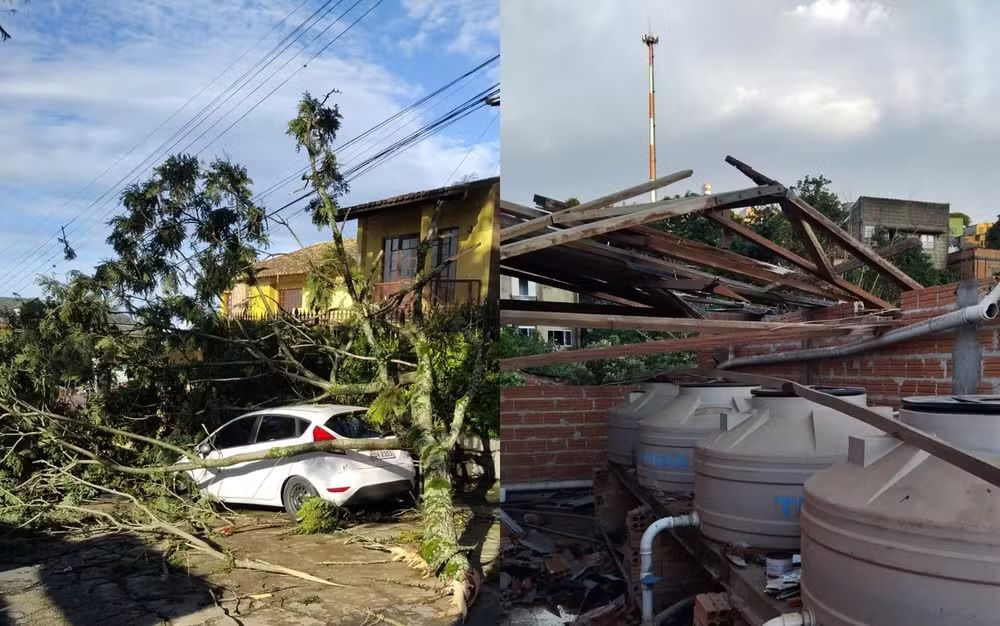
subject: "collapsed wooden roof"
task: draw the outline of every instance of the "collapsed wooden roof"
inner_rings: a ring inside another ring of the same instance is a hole
[[[501,270],[503,274],[590,295],[624,308],[613,313],[640,316],[718,317],[727,309],[761,313],[769,310],[824,306],[843,301],[859,301],[867,308],[886,311],[892,305],[843,278],[844,272],[866,265],[907,290],[922,287],[884,257],[920,244],[912,238],[877,251],[851,235],[785,186],[730,156],[725,160],[747,176],[756,186],[712,195],[698,195],[624,206],[616,203],[687,178],[693,173],[687,169],[574,206],[535,195],[536,208],[501,200]],[[736,237],[745,239],[772,253],[795,269],[774,265],[643,225],[651,222],[700,213]],[[777,204],[805,246],[807,259],[769,240],[726,214],[728,209]],[[585,327],[578,315],[593,314],[595,310],[513,300],[502,302],[503,322],[525,322],[543,311],[559,314],[550,322]],[[848,260],[834,264],[816,234],[840,247]]]

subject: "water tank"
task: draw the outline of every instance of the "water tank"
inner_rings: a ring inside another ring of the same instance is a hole
[[[714,382],[716,383],[681,384],[676,398],[658,411],[639,420],[636,462],[639,483],[650,489],[675,493],[690,493],[694,491],[694,448],[697,441],[707,436],[719,433],[723,414],[729,427],[737,425],[750,415],[751,390],[755,387],[739,383]]]
[[[980,626],[1000,624],[1000,489],[917,448],[888,436],[852,439],[849,461],[814,475],[806,484],[802,518],[802,600],[824,626],[905,624],[909,626]],[[901,401],[900,420],[994,462],[1000,462],[1000,396],[910,397]]]
[[[842,413],[786,392],[772,389],[753,390],[751,404],[754,414],[734,428],[697,442],[695,454],[695,506],[702,520],[702,533],[708,538],[725,543],[744,542],[755,549],[797,549],[800,543],[799,512],[803,496],[803,485],[811,475],[847,458],[849,435],[870,436],[882,432]],[[866,395],[864,389],[820,387],[811,388],[837,396],[853,404],[866,405]],[[887,416],[891,414],[888,408],[877,409]]]
[[[611,462],[628,466],[634,465],[634,456],[638,435],[638,423],[641,418],[658,412],[662,407],[673,400],[678,395],[678,386],[672,383],[645,383],[640,386],[640,392],[634,394],[630,401],[612,410],[608,417],[608,455]]]

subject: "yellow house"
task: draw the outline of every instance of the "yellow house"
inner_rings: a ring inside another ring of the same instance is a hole
[[[985,247],[986,233],[993,224],[992,222],[972,224],[965,227],[960,243],[960,248],[963,250],[974,248],[981,248]]]
[[[362,273],[374,277],[374,298],[381,299],[399,291],[417,273],[416,248],[422,237],[426,236],[435,207],[441,202],[441,211],[438,220],[438,240],[427,259],[428,269],[457,256],[425,292],[428,305],[433,306],[498,302],[499,274],[491,269],[497,266],[499,229],[495,222],[495,209],[499,195],[499,178],[487,178],[430,190],[420,191],[343,208],[340,212],[345,219],[358,221],[356,239],[345,242],[350,253],[358,259]],[[319,303],[306,287],[306,277],[333,242],[324,242],[257,263],[256,268],[257,285],[240,284],[223,295],[223,314],[257,318],[269,316],[280,310],[291,311],[327,312],[343,308],[350,302],[346,294],[334,295],[331,302]]]

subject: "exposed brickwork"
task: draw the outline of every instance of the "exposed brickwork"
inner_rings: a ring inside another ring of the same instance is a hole
[[[636,386],[602,386],[598,387],[548,386],[505,387],[501,395],[501,481],[517,482],[591,479],[595,468],[602,467],[607,463],[607,415],[610,409],[625,402],[630,392],[635,390]]]
[[[944,332],[884,348],[876,352],[839,359],[761,366],[741,369],[750,372],[777,376],[811,384],[866,387],[870,404],[899,407],[901,397],[919,394],[952,394],[952,355],[954,341],[952,332]],[[900,325],[908,325],[955,310],[957,306],[957,283],[904,292],[901,299]],[[981,379],[978,388],[978,393],[1000,393],[1000,349],[998,345],[1000,322],[994,321],[981,326],[979,334],[982,351]],[[740,346],[731,352],[732,356],[746,356],[858,341],[858,337],[832,337],[778,343]],[[782,321],[809,321],[846,318],[854,315],[852,305],[838,305],[827,309],[794,312],[773,318]],[[715,363],[712,351],[699,352],[699,361],[703,367],[710,367]],[[985,295],[995,282],[991,279],[980,281],[980,294]]]

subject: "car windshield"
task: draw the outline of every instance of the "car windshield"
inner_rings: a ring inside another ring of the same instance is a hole
[[[346,438],[376,438],[381,436],[381,433],[377,430],[366,420],[366,410],[361,410],[353,412],[334,415],[325,422],[325,427]]]

